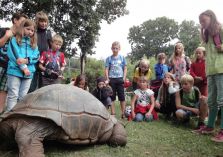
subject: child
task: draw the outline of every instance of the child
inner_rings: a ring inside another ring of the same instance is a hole
[[[164,74],[164,76],[161,87],[160,88],[158,94],[158,96],[155,103],[156,111],[160,112],[161,113],[165,114],[167,119],[170,118],[175,115],[176,108],[175,101],[175,94],[178,90],[179,92],[179,85],[175,80],[174,75],[168,72]]]
[[[158,62],[154,67],[156,78],[156,80],[161,80],[163,79],[166,72],[168,72],[169,68],[168,67],[165,63],[166,61],[166,57],[165,53],[159,53],[157,57],[158,61]]]
[[[149,60],[145,59],[142,59],[139,63],[139,67],[136,68],[134,72],[133,81],[133,90],[136,90],[137,88],[137,83],[140,76],[146,76],[149,81],[151,78],[152,72],[150,68],[149,67]]]
[[[114,115],[115,115],[115,107],[116,93],[118,96],[118,98],[120,102],[121,108],[121,117],[124,118],[125,102],[124,86],[123,86],[126,79],[127,69],[126,62],[125,58],[121,55],[119,54],[120,48],[120,43],[116,41],[112,43],[112,48],[111,48],[113,53],[111,56],[107,57],[105,65],[105,75],[107,80],[112,88],[113,92],[113,94],[111,98],[113,102],[111,108],[111,114]]]
[[[37,43],[40,54],[41,56],[43,52],[49,50],[49,49],[51,46],[51,42],[52,38],[51,31],[47,29],[49,22],[47,14],[42,11],[36,13],[36,17],[37,33]],[[29,91],[29,93],[34,91],[38,88],[42,87],[43,86],[42,83],[41,71],[37,68],[37,70],[34,74],[34,75]]]
[[[10,40],[9,45],[7,52],[9,59],[7,71],[8,80],[7,81],[8,92],[7,99],[7,105],[6,112],[10,111],[16,104],[18,100],[21,100],[27,93],[29,89],[33,75],[35,71],[35,63],[37,63],[39,56],[39,52],[37,46],[37,42],[35,30],[35,23],[32,21],[28,19],[22,21],[21,25],[19,30],[15,37],[14,37]]]
[[[190,72],[191,76],[193,76],[195,82],[195,86],[199,88],[200,91],[203,96],[207,97],[207,80],[205,70],[205,48],[203,47],[198,47],[195,52],[195,60],[191,65]]]
[[[138,83],[139,89],[138,89],[134,91],[134,95],[131,102],[131,107],[132,111],[131,112],[133,121],[140,122],[144,120],[149,122],[153,120],[157,120],[158,118],[158,116],[154,109],[155,103],[154,92],[148,88],[149,84],[148,83],[148,79],[146,76],[142,76],[138,79]]]
[[[28,17],[24,14],[19,13],[15,13],[14,15],[13,13],[12,20],[13,26],[10,28],[0,28],[0,114],[3,110],[5,105],[7,93],[7,67],[8,63],[7,50],[9,40],[16,34],[16,30],[18,29],[22,21]]]
[[[62,74],[65,68],[66,63],[64,55],[64,53],[59,51],[63,43],[63,41],[62,37],[58,35],[54,35],[52,39],[51,45],[52,49],[42,52],[39,62],[39,67],[42,72],[42,87],[48,85],[60,83],[62,78],[63,78]]]
[[[174,48],[174,52],[170,60],[170,66],[172,70],[170,71],[174,74],[176,81],[180,81],[181,77],[185,74],[186,74],[187,70],[189,70],[190,65],[190,61],[189,61],[188,57],[185,56],[184,51],[184,47],[182,43],[181,42],[177,42]]]
[[[77,76],[75,82],[74,81],[74,86],[76,86],[84,90],[89,91],[88,86],[87,79],[85,75],[81,74]]]
[[[220,23],[217,20],[216,16],[213,11],[209,10],[206,11],[200,14],[199,18],[201,26],[201,33],[203,44],[205,48],[207,53],[206,56],[206,72],[208,83],[208,99],[209,111],[208,122],[207,126],[200,130],[201,133],[204,133],[208,134],[213,132],[214,130],[214,126],[217,114],[220,108],[221,112],[221,122],[220,126],[221,130],[219,132],[212,140],[216,142],[223,142],[223,63],[222,65],[223,59],[223,43],[222,45],[223,30]]]
[[[206,115],[207,117],[207,112],[208,108],[204,97],[201,96],[199,89],[193,86],[194,84],[194,80],[192,76],[188,74],[185,74],[180,80],[182,88],[180,91],[176,92],[175,98],[177,111],[176,110],[176,115],[177,119],[183,122],[185,122],[189,121],[191,115],[192,116],[199,116],[198,129],[202,128],[204,126],[204,122]]]
[[[103,77],[99,77],[97,80],[97,88],[93,91],[93,95],[99,100],[103,103],[106,108],[109,109],[110,105],[111,107],[112,101],[110,96],[112,96],[112,91],[111,87],[107,86],[106,83],[106,79]]]

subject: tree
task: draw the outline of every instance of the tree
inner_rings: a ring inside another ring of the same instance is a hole
[[[66,52],[66,56],[70,57],[72,56],[71,45],[72,42],[76,42],[76,45],[78,45],[81,51],[81,58],[82,72],[84,72],[84,61],[87,54],[93,54],[92,48],[94,48],[97,38],[99,34],[100,27],[100,23],[104,20],[111,24],[115,19],[128,13],[129,12],[125,9],[127,0],[28,0],[18,0],[14,1],[8,0],[1,0],[0,5],[1,3],[0,12],[0,17],[6,20],[9,20],[12,13],[19,10],[27,14],[30,18],[34,18],[36,13],[37,12],[42,10],[48,13],[49,16],[50,26],[55,32],[61,35],[64,39],[64,44],[62,48]]]
[[[195,24],[195,22],[193,21],[186,21],[186,20],[182,22],[180,26],[179,33],[179,40],[183,43],[185,48],[185,52],[186,52],[188,56],[191,56],[196,48],[199,46],[200,40],[199,25]]]
[[[132,51],[130,54],[131,58],[131,59],[136,60],[140,59],[144,54],[148,57],[150,57],[156,55],[160,52],[168,50],[168,48],[170,43],[173,39],[177,38],[178,26],[177,21],[176,23],[173,19],[169,19],[166,17],[160,17],[153,20],[149,20],[145,22],[138,26],[133,26],[129,31],[128,39],[131,45]]]

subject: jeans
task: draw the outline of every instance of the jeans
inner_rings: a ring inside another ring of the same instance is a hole
[[[9,112],[15,106],[17,102],[23,98],[28,92],[32,79],[28,78],[22,78],[11,75],[8,75],[7,82],[8,93],[7,94],[7,103],[6,112]]]
[[[139,113],[137,113],[135,117],[134,121],[139,122],[143,121],[144,120],[148,122],[151,122],[153,119],[153,115],[151,115],[148,117],[145,116],[145,114]]]

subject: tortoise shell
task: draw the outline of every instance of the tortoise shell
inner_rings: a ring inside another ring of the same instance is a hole
[[[5,118],[14,117],[19,115],[32,116],[50,119],[63,129],[70,139],[75,140],[88,140],[88,143],[94,143],[100,140],[100,136],[112,129],[117,120],[110,116],[107,110],[101,102],[95,98],[92,94],[77,87],[70,85],[54,84],[39,89],[32,93],[26,95],[23,100],[22,100],[16,104],[12,111],[6,114]]]

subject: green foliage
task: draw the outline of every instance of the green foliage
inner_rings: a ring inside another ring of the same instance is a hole
[[[86,67],[85,69],[85,73],[88,79],[88,85],[91,92],[95,87],[96,89],[96,79],[100,76],[104,76],[104,61],[95,59],[93,58],[89,58],[88,57]]]
[[[195,49],[199,46],[200,40],[199,25],[195,24],[195,22],[193,21],[188,21],[184,20],[181,24],[180,27],[179,36],[179,40],[183,43],[185,48],[185,52],[186,52],[188,56],[192,56]]]
[[[144,54],[148,57],[156,55],[160,52],[168,50],[169,42],[177,37],[177,33],[179,28],[178,24],[173,19],[169,19],[166,17],[159,17],[161,18],[157,18],[154,20],[149,20],[143,23],[139,26],[133,26],[129,31],[128,39],[131,45],[132,51],[130,55],[131,55],[132,59],[138,59],[142,58]]]
[[[166,17],[159,17],[161,18],[157,18],[154,20],[150,20],[146,21],[140,25],[131,27],[129,31],[128,39],[131,45],[132,51],[129,55],[130,59],[135,61],[141,58],[145,55],[148,57],[156,56],[159,52],[164,52],[168,55],[172,54],[173,50],[173,41],[178,39],[179,40],[184,44],[187,55],[191,56],[194,50],[198,46],[200,41],[199,38],[199,26],[193,21],[183,21],[180,25],[175,21],[173,19],[169,19]]]

